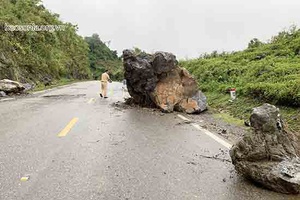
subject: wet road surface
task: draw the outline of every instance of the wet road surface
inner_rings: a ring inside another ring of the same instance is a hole
[[[252,199],[274,200],[289,199],[299,199],[299,196],[293,196],[280,194],[266,190],[252,184],[236,175],[228,155],[228,149],[223,146],[189,124],[185,124],[176,114],[162,114],[139,108],[132,108],[124,109],[112,106],[111,104],[122,99],[121,83],[114,83],[109,86],[109,99],[101,99],[98,94],[99,86],[97,81],[78,83],[15,100],[0,102],[0,199],[53,200],[118,199],[131,200],[149,199],[153,200],[212,199]]]

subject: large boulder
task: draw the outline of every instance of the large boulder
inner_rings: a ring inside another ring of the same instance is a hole
[[[145,106],[157,106],[165,112],[171,112],[174,110],[185,112],[190,114],[194,113],[198,113],[207,109],[206,98],[202,92],[198,90],[197,82],[195,80],[186,69],[179,67],[175,55],[165,52],[157,52],[152,55],[148,54],[136,55],[130,50],[123,50],[123,57],[125,73],[125,77],[127,84],[128,91],[135,103]]]
[[[8,94],[11,93],[20,93],[24,91],[25,89],[25,88],[21,83],[7,79],[2,79],[4,80],[0,80],[0,91],[2,91]]]
[[[230,155],[233,163],[238,173],[259,183],[265,187],[278,192],[287,193],[292,193],[296,194],[300,192],[300,160],[299,143],[295,135],[286,131],[282,120],[279,113],[279,109],[272,105],[268,104],[263,104],[265,105],[253,109],[250,119],[252,130],[252,132],[245,136],[238,142],[234,145],[230,151]]]

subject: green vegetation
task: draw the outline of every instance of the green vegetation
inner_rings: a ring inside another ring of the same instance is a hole
[[[0,77],[25,82],[33,82],[38,83],[44,79],[58,79],[63,78],[86,79],[90,78],[89,62],[88,57],[88,46],[84,41],[84,39],[76,34],[77,27],[71,24],[62,22],[58,19],[58,15],[50,13],[38,0],[20,0],[16,1],[10,0],[2,0],[0,10],[1,19],[0,23],[2,27],[0,37],[1,44],[0,49],[1,54]],[[36,25],[63,25],[66,30],[49,32],[50,31],[5,31],[6,24],[13,25],[29,25],[33,23]]]
[[[230,124],[234,124],[235,125],[240,126],[244,125],[244,121],[240,119],[236,118],[231,115],[227,113],[214,113],[213,116],[218,119],[221,119]]]
[[[116,51],[112,51],[100,40],[99,36],[95,34],[91,37],[83,38],[77,34],[78,27],[69,23],[65,23],[59,20],[59,15],[51,13],[42,5],[41,0],[1,0],[0,13],[0,79],[7,78],[21,82],[34,83],[39,88],[43,88],[45,85],[70,82],[64,80],[84,80],[98,77],[105,67],[111,70],[113,74],[112,79],[122,79],[122,65],[120,60],[117,55]],[[54,24],[63,28],[61,30],[45,31],[7,31],[9,25],[51,25],[53,28]]]
[[[47,85],[47,86],[43,84],[37,85],[37,87],[36,87],[31,91],[34,92],[50,89],[61,86],[63,86],[78,82],[79,82],[79,80],[73,79],[72,79],[63,78],[59,80],[55,80],[50,84],[52,85]]]
[[[207,94],[209,103],[212,108],[226,110],[235,117],[242,118],[248,118],[252,108],[265,102],[271,103],[280,107],[285,118],[288,123],[290,128],[296,131],[300,131],[300,117],[300,30],[293,26],[290,30],[281,32],[265,44],[257,39],[254,39],[249,42],[248,48],[243,51],[228,53],[227,52],[219,53],[215,51],[210,54],[203,54],[197,59],[189,60],[180,62],[181,66],[187,68],[197,79],[199,83],[199,87]],[[229,102],[229,88],[236,88],[238,99],[234,102]]]
[[[101,41],[99,36],[98,34],[94,34],[90,37],[85,37],[85,41],[88,43],[89,47],[89,53],[90,67],[93,74],[93,78],[98,80],[100,76],[106,69],[110,70],[111,74],[111,78],[114,80],[122,80],[123,78],[123,68],[121,59],[118,56],[116,51],[113,51],[109,49],[105,43]]]

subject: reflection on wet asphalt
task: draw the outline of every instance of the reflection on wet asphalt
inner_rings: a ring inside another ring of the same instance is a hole
[[[116,102],[122,100],[122,84],[118,83],[111,84],[108,89],[110,98],[102,100],[99,96],[99,82],[92,81],[73,84],[67,87],[63,87],[12,101],[0,102],[1,121],[0,119],[0,199],[28,199],[32,200],[47,199],[139,199],[163,200],[170,199],[263,199],[267,200],[292,199],[299,199],[299,196],[292,196],[275,193],[261,188],[237,176],[230,161],[228,150],[190,125],[184,123],[174,114],[162,114],[154,110],[135,107],[118,106]],[[56,136],[74,118],[78,118],[77,123],[73,126],[65,137],[61,138]],[[21,181],[21,177],[29,177],[28,181]]]

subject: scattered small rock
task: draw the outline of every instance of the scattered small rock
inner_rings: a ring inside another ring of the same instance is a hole
[[[192,161],[188,161],[190,162],[187,162],[187,164],[198,165],[194,162]]]
[[[123,102],[118,101],[113,103],[110,105],[116,109],[117,110],[121,110],[130,108],[128,107],[130,106],[132,105],[126,103],[125,101],[125,103]]]
[[[296,116],[292,116],[291,119],[295,121],[299,120],[298,119],[298,117]]]
[[[32,90],[35,86],[35,84],[34,83],[30,84],[31,83],[27,83],[23,84],[23,85],[25,89],[25,91],[27,91]]]
[[[7,96],[5,92],[4,91],[0,91],[0,97],[6,97]]]
[[[48,76],[44,76],[46,77],[43,77],[42,81],[45,86],[50,86],[51,85],[53,80],[52,81],[52,77]]]
[[[245,126],[250,127],[250,121],[249,120],[245,120],[244,123]]]
[[[202,128],[207,129],[209,127],[206,125],[201,125]]]
[[[194,122],[187,120],[182,121],[184,122],[180,122],[175,125],[179,125],[190,124]]]

